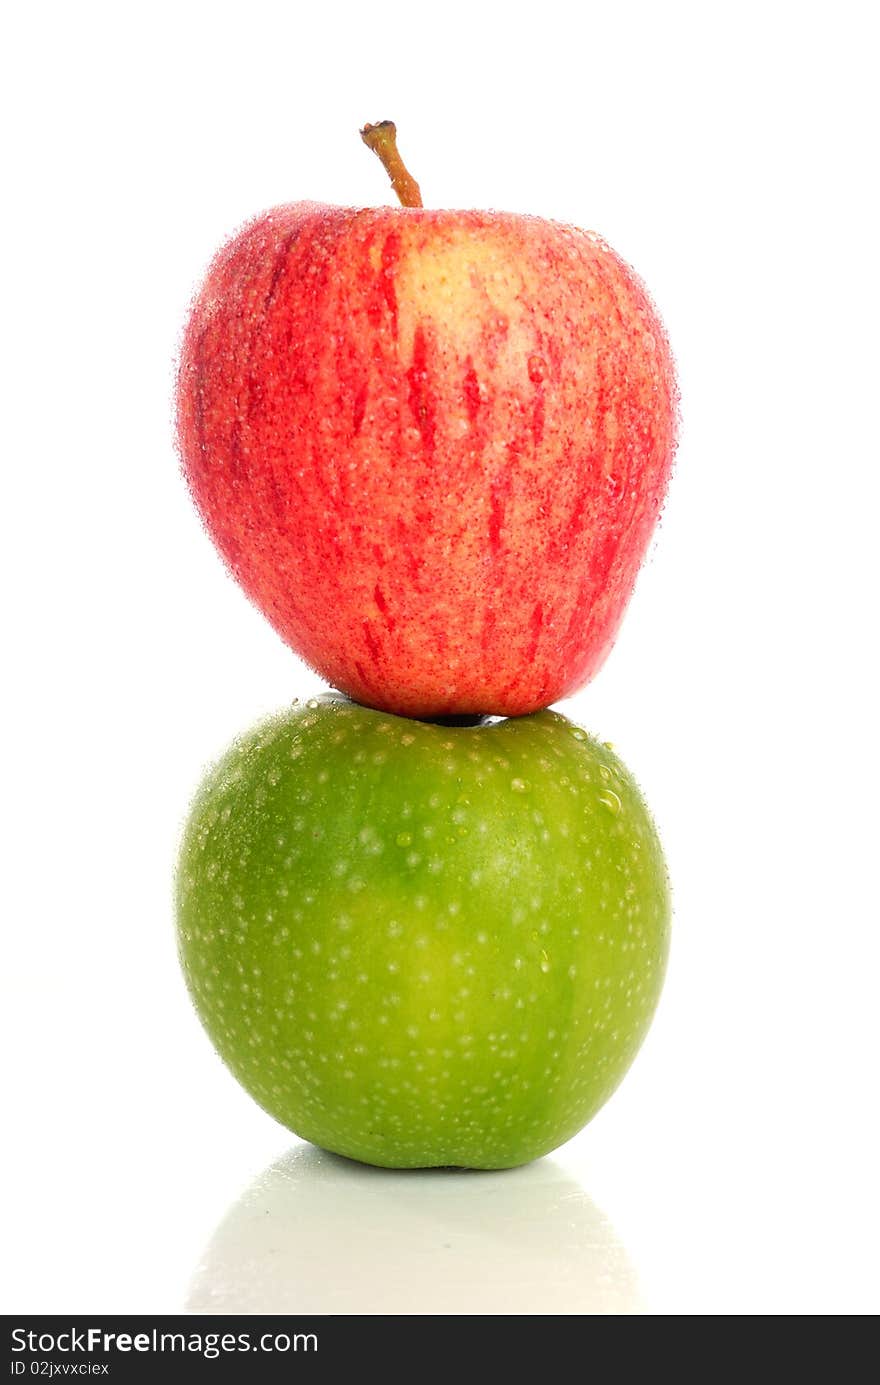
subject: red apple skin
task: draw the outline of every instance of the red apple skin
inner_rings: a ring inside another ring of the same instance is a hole
[[[230,569],[286,642],[329,682],[364,704],[417,718],[462,713],[525,714],[574,692],[597,672],[613,642],[664,497],[675,446],[677,393],[667,337],[640,280],[597,235],[520,214],[404,208],[359,209],[300,203],[271,210],[244,228],[216,257],[194,304],[183,342],[178,384],[178,433],[184,470],[204,522]]]

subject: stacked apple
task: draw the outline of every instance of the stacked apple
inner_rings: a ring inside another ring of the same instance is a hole
[[[640,1045],[659,997],[668,945],[669,895],[661,845],[634,781],[613,752],[547,706],[594,675],[611,647],[665,493],[675,443],[676,387],[665,333],[640,281],[597,235],[532,217],[492,212],[426,210],[396,148],[392,123],[361,132],[386,166],[403,205],[370,210],[297,203],[259,216],[219,253],[194,304],[179,373],[178,420],[183,467],[204,522],[233,574],[286,641],[339,691],[287,709],[241,738],[203,783],[185,832],[178,872],[178,938],[185,975],[200,1017],[221,1056],[257,1101],[292,1130],[326,1148],[376,1165],[507,1167],[538,1157],[574,1134],[612,1093]]]

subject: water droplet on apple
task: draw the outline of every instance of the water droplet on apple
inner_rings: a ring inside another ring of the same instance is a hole
[[[621,800],[613,790],[607,789],[598,795],[598,801],[608,808],[615,816],[621,811]]]
[[[542,950],[540,962],[540,970],[545,974],[550,971],[550,962],[546,952]]]
[[[576,740],[582,742],[587,739],[586,734],[582,729],[574,727],[570,732],[571,736]]]
[[[528,782],[518,777],[514,777],[511,782],[511,788],[514,792],[521,793],[527,792],[529,788]]]
[[[318,699],[313,697],[308,699],[306,705],[308,709],[313,710],[317,710],[319,706]]]
[[[528,374],[531,381],[536,384],[543,382],[546,378],[547,372],[547,365],[545,360],[539,355],[531,355],[528,361]]]

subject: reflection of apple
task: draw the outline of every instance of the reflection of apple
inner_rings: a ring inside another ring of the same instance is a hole
[[[430,210],[415,206],[357,209],[300,203],[277,208],[252,221],[216,258],[195,303],[184,341],[178,388],[179,437],[186,475],[208,530],[243,587],[287,642],[332,683],[365,704],[420,717],[460,712],[518,714],[549,705],[593,676],[613,642],[663,499],[674,447],[675,387],[666,336],[644,288],[630,269],[598,236],[561,224],[502,212]]]
[[[194,1275],[186,1307],[189,1312],[220,1314],[452,1315],[629,1314],[645,1309],[636,1273],[613,1227],[580,1186],[550,1158],[513,1172],[495,1173],[439,1170],[405,1171],[366,1168],[301,1144],[286,1153],[256,1179],[218,1225]]]
[[[667,950],[669,902],[661,846],[638,790],[618,758],[556,712],[457,729],[400,719],[329,696],[276,716],[247,735],[207,778],[189,818],[178,871],[179,944],[186,978],[201,1019],[220,1054],[251,1095],[297,1134],[335,1152],[380,1165],[501,1167],[521,1164],[554,1148],[579,1130],[618,1085],[643,1039],[659,994]]]

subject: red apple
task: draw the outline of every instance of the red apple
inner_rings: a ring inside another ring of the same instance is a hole
[[[487,211],[426,210],[419,205],[359,209],[300,203],[271,210],[247,225],[217,256],[195,301],[183,344],[178,391],[179,439],[185,472],[205,524],[236,578],[286,641],[328,681],[360,702],[401,714],[528,713],[572,692],[595,674],[612,645],[663,499],[674,451],[677,394],[666,336],[641,281],[601,238],[589,232],[524,215]],[[399,190],[406,175],[393,150],[393,125],[366,128],[392,141],[381,153]]]

